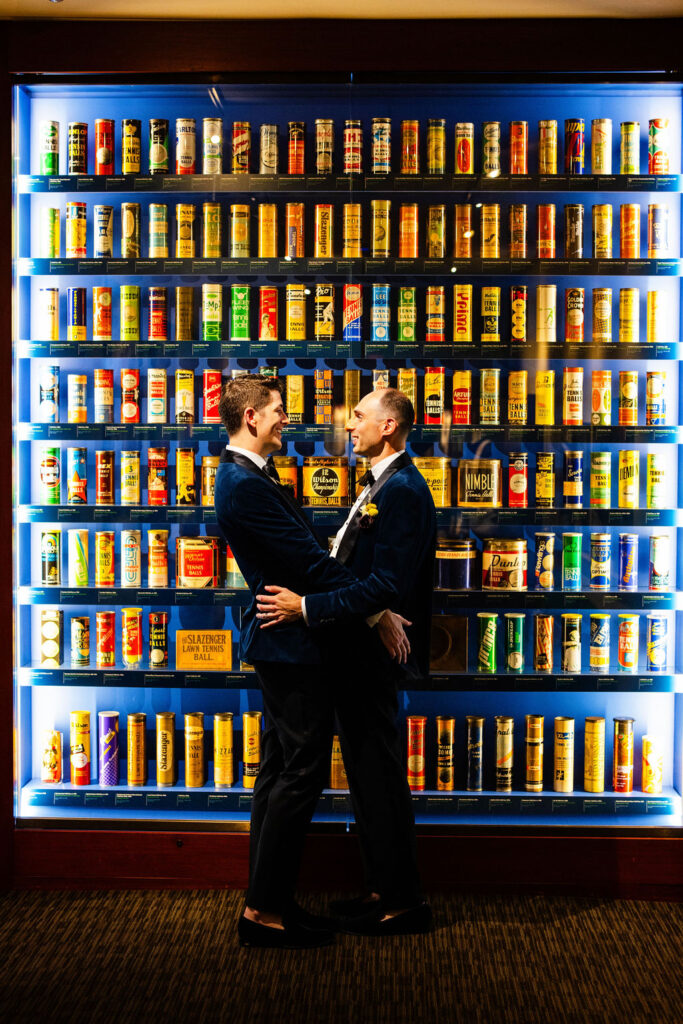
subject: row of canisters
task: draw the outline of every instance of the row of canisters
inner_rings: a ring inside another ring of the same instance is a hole
[[[659,450],[646,453],[644,506],[641,506],[640,450],[623,448],[617,455],[618,488],[616,506],[612,498],[612,451],[591,451],[585,461],[583,449],[563,451],[561,494],[556,486],[556,454],[553,450],[535,453],[535,500],[531,502],[530,468],[534,468],[527,450],[508,453],[506,503],[508,508],[625,509],[674,507],[672,464]],[[435,506],[478,509],[503,508],[503,460],[494,458],[459,458],[455,472],[450,457],[414,457],[413,462],[428,484]],[[147,506],[213,506],[218,456],[204,455],[198,468],[194,447],[178,447],[175,453],[175,502],[171,501],[168,446],[147,448]],[[353,487],[348,459],[343,456],[303,456],[300,482],[297,456],[279,456],[274,459],[283,482],[305,506],[342,508],[352,503]],[[67,448],[67,488],[63,495],[61,448],[55,444],[40,449],[37,503],[45,505],[93,505],[88,476],[88,448],[77,446]],[[141,506],[144,464],[138,448],[120,452],[119,498],[116,502],[116,453],[112,450],[95,451],[95,505]],[[584,498],[584,475],[590,477],[586,502]]]
[[[563,213],[552,203],[536,204],[535,211],[524,203],[511,203],[506,210],[498,203],[458,203],[451,209],[444,204],[401,203],[393,216],[391,199],[372,199],[364,213],[362,203],[316,203],[312,212],[303,202],[259,203],[254,216],[250,204],[176,203],[173,219],[166,203],[150,203],[146,210],[147,227],[143,230],[143,206],[138,202],[122,202],[118,212],[112,205],[95,205],[92,210],[92,253],[88,252],[89,223],[88,204],[82,201],[66,202],[65,257],[79,259],[91,255],[96,258],[199,258],[338,258],[469,259],[477,255],[486,260],[506,255],[514,259],[580,259],[591,254],[597,259],[661,258],[670,255],[674,247],[669,208],[666,203],[649,203],[646,217],[638,203],[623,203],[618,210],[619,246],[613,245],[617,217],[611,204],[593,204],[590,225],[585,226],[584,204],[566,204]],[[39,257],[58,258],[61,254],[61,215],[59,207],[40,208]],[[115,244],[115,218],[120,221],[120,246]],[[641,219],[647,227],[646,244],[641,248]],[[558,244],[563,222],[563,245]],[[534,242],[528,243],[529,233],[534,232]]]
[[[93,665],[98,669],[115,668],[117,640],[116,612],[112,610],[97,611],[95,617],[95,631],[91,639],[91,616],[78,613],[71,616],[66,635],[64,629],[64,611],[60,608],[40,608],[40,669],[59,669],[65,663],[75,668],[86,668]],[[146,657],[143,630],[143,609],[139,607],[123,607],[121,611],[120,647],[122,667],[139,669],[145,666],[151,669],[164,669],[169,667],[169,612],[156,609],[148,613],[148,652]],[[224,631],[226,644],[230,649],[230,657],[226,662],[226,670],[232,667],[232,631]],[[65,661],[65,641],[69,643],[69,652]],[[122,573],[128,573],[130,566],[122,566]],[[122,581],[124,586],[129,585],[125,577]]]
[[[448,371],[437,366],[420,371],[414,368],[400,368],[395,375],[389,368],[372,370],[373,391],[394,385],[411,399],[417,421],[430,425],[526,425],[532,422],[529,397],[533,397],[535,425],[581,426],[584,422],[584,390],[591,403],[587,421],[596,426],[612,425],[614,404],[616,424],[635,427],[642,418],[646,426],[662,426],[668,423],[667,383],[666,370],[649,370],[642,374],[635,370],[614,371],[619,400],[612,400],[612,370],[591,370],[590,388],[585,388],[583,366],[563,367],[557,413],[555,399],[560,380],[555,370],[539,370],[535,372],[533,396],[529,396],[529,370],[512,370],[505,374],[497,367]],[[92,373],[92,413],[89,421],[89,374],[67,373],[67,423],[137,424],[142,422],[167,423],[171,420],[167,368],[122,367],[119,371],[95,367]],[[292,424],[304,423],[308,415],[316,423],[336,423],[334,391],[335,379],[333,370],[315,370],[312,375],[288,374],[283,379],[287,415]],[[175,424],[199,423],[198,384],[201,380],[201,423],[220,423],[219,402],[225,380],[220,369],[205,368],[199,377],[192,369],[180,368],[173,371]],[[60,365],[44,363],[39,374],[38,415],[41,422],[55,423],[60,421]],[[349,370],[344,373],[344,413],[353,409],[366,382],[359,370]],[[644,415],[639,415],[639,382],[645,383]],[[261,366],[260,370],[277,377],[277,368]],[[418,401],[418,384],[423,397],[421,410]],[[146,402],[142,397],[146,382]],[[501,393],[507,392],[507,404]]]
[[[102,711],[97,714],[96,748],[99,786],[115,786],[121,783],[121,761],[126,765],[127,786],[143,786],[148,784],[148,758],[156,757],[156,784],[160,787],[175,786],[178,781],[178,762],[184,757],[184,787],[193,788],[208,785],[208,760],[213,761],[213,785],[218,788],[235,786],[237,766],[234,748],[234,715],[230,711],[213,714],[213,750],[210,758],[210,736],[203,711],[184,714],[184,728],[180,738],[176,733],[176,716],[174,712],[157,712],[155,735],[151,743],[147,736],[147,717],[145,713],[129,713],[126,719],[126,747],[120,748],[119,711]],[[89,711],[73,711],[70,715],[69,779],[72,786],[91,785],[92,757],[91,715]],[[261,712],[245,712],[242,716],[242,788],[253,788],[261,764]],[[66,780],[63,767],[62,732],[48,728],[41,733],[41,782],[56,784]]]
[[[226,550],[217,536],[178,536],[175,540],[175,588],[195,589],[245,586],[229,546]],[[89,530],[81,528],[67,529],[66,544],[62,544],[62,527],[55,526],[41,530],[40,541],[41,585],[48,586],[88,587],[91,581]],[[119,587],[142,588],[143,564],[142,530],[133,528],[121,530],[119,537]],[[151,529],[147,532],[147,586],[152,589],[169,587],[169,529]],[[99,588],[116,587],[116,530],[97,530],[94,534],[94,585]],[[67,562],[67,572],[63,573],[64,554]]]
[[[412,460],[426,480],[436,506],[481,509],[505,507],[522,509],[526,507],[580,509],[586,506],[595,509],[637,509],[641,507],[640,450],[623,449],[616,453],[618,478],[617,503],[612,505],[612,451],[592,451],[586,454],[581,450],[564,450],[561,486],[561,493],[556,493],[556,453],[552,451],[537,452],[535,456],[535,502],[530,501],[531,490],[529,472],[534,456],[525,450],[508,453],[506,500],[504,504],[503,462],[495,458],[460,458],[454,471],[449,457],[419,457]],[[645,507],[653,509],[675,507],[673,470],[675,465],[665,451],[651,451],[646,454]],[[588,493],[584,496],[584,475],[589,477]]]
[[[564,673],[580,674],[582,670],[582,612],[568,612],[558,616],[543,612],[533,614],[532,660],[533,672],[551,674],[559,670]],[[504,613],[504,637],[499,639],[499,615],[495,612],[478,612],[479,632],[477,655],[477,672],[487,674],[499,673],[498,649],[504,647],[504,672],[523,673],[527,670],[525,627],[527,616],[524,612]],[[651,613],[646,616],[647,627],[645,669],[647,673],[668,673],[669,619],[664,613]],[[639,669],[640,614],[620,612],[618,619],[617,669],[621,672],[637,673]],[[608,613],[590,613],[589,665],[591,672],[606,673],[610,672],[610,625],[612,616]],[[558,640],[561,654],[559,667],[554,660],[554,624],[557,617],[561,623],[561,635]]]
[[[364,335],[373,343],[389,342],[470,345],[479,342],[514,345],[592,342],[596,345],[618,343],[639,344],[644,333],[647,344],[669,343],[676,338],[670,301],[664,289],[646,291],[646,330],[641,333],[641,289],[625,286],[615,296],[611,287],[585,288],[576,284],[558,292],[557,284],[512,285],[508,288],[457,283],[451,289],[442,285],[395,287],[385,284],[289,284],[284,287],[210,283],[197,288],[178,285],[175,290],[162,286],[121,285],[118,290],[118,333],[114,286],[93,286],[88,316],[88,288],[68,287],[66,294],[66,341],[140,341],[143,331],[143,296],[146,290],[146,341],[279,341],[329,341],[360,342]],[[60,341],[60,288],[51,286],[36,289],[32,310],[32,336],[45,341]]]
[[[670,539],[668,534],[652,533],[649,538],[649,557],[646,579],[639,578],[639,534],[620,532],[617,539],[607,532],[591,533],[585,572],[583,565],[583,535],[579,532],[566,532],[557,537],[554,532],[543,531],[535,533],[535,552],[530,566],[527,540],[523,538],[492,537],[483,539],[480,551],[474,538],[438,541],[436,555],[436,587],[445,590],[475,590],[480,587],[486,591],[524,591],[534,588],[538,591],[580,591],[588,589],[595,592],[612,591],[635,592],[644,584],[652,592],[670,591],[673,580]],[[558,550],[557,566],[555,561],[556,543]]]
[[[308,144],[306,121],[288,121],[286,131],[277,124],[263,124],[253,130],[250,121],[236,121],[224,126],[222,117],[204,117],[198,130],[197,119],[187,117],[175,119],[175,153],[171,153],[172,123],[163,118],[149,118],[143,145],[143,121],[133,118],[122,119],[118,130],[114,119],[97,118],[94,125],[94,146],[88,142],[89,124],[81,121],[67,123],[66,174],[85,175],[93,168],[96,175],[151,173],[204,174],[234,173],[286,174],[361,174],[444,175],[450,168],[457,174],[479,173],[494,179],[502,174],[523,175],[529,174],[529,122],[521,120],[510,121],[504,134],[499,121],[483,121],[476,129],[473,122],[457,122],[451,130],[454,141],[454,161],[448,161],[447,118],[428,118],[426,126],[415,119],[402,119],[399,137],[392,142],[392,118],[376,117],[365,123],[366,140],[361,119],[344,119],[343,128],[331,119],[316,119]],[[561,149],[562,129],[553,118],[538,121],[537,170],[540,175],[553,175],[559,173],[582,174],[588,168],[593,175],[613,173],[613,123],[608,117],[591,120],[590,155],[586,151],[586,121],[579,117],[564,120],[564,162]],[[667,117],[648,120],[647,170],[651,174],[669,174],[672,141]],[[37,171],[45,175],[60,174],[60,121],[46,119],[39,124]],[[640,122],[621,122],[618,160],[614,168],[624,175],[641,173]]]
[[[574,717],[556,716],[553,722],[552,791],[568,793],[575,791],[575,721]],[[605,717],[589,716],[584,721],[584,763],[583,790],[589,793],[603,793],[605,789]],[[550,780],[544,770],[544,715],[526,714],[525,719],[525,753],[523,775],[523,789],[528,792],[543,792]],[[631,793],[634,786],[634,718],[614,718],[612,790],[618,793]],[[435,755],[436,767],[436,790],[454,791],[456,774],[460,772],[455,739],[456,718],[436,715]],[[489,771],[484,758],[484,716],[468,715],[466,719],[466,745],[463,751],[463,772],[467,791],[483,791],[484,771]],[[514,718],[497,714],[495,718],[495,791],[512,792],[515,777],[514,752]],[[408,782],[411,790],[420,791],[426,789],[426,737],[427,717],[418,715],[407,716],[407,752]],[[663,753],[661,738],[646,734],[642,739],[642,792],[662,793]],[[522,789],[522,779],[518,778],[518,788]]]

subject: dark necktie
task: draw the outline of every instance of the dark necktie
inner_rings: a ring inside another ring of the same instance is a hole
[[[358,478],[357,483],[357,487],[362,488],[374,484],[375,480],[372,470],[368,470]]]
[[[276,467],[271,456],[266,462],[266,464],[263,470],[266,475],[276,483],[280,483],[279,475]]]

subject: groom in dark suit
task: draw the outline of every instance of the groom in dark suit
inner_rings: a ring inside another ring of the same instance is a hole
[[[429,646],[436,526],[434,504],[427,485],[405,451],[405,443],[413,423],[413,408],[406,396],[392,388],[367,394],[357,405],[347,425],[356,455],[368,456],[372,467],[363,489],[335,541],[331,554],[359,578],[352,584],[301,596],[270,585],[257,602],[265,626],[305,620],[313,634],[335,622],[344,626],[346,642],[339,646],[335,671],[335,708],[365,869],[366,893],[358,899],[339,902],[332,910],[341,917],[343,930],[364,934],[384,935],[427,930],[431,921],[430,907],[421,900],[416,860],[413,811],[396,723],[399,687],[429,675]],[[405,666],[388,657],[375,632],[354,613],[359,593],[375,595],[379,607],[390,608],[405,618],[411,650]]]
[[[254,665],[263,693],[265,727],[262,740],[262,766],[254,788],[251,823],[250,878],[246,911],[239,924],[240,940],[247,945],[298,947],[326,944],[333,934],[294,904],[294,891],[305,833],[329,773],[334,717],[331,665],[343,640],[337,627],[308,628],[303,622],[278,624],[267,630],[260,630],[254,600],[243,616],[240,643],[240,656]],[[278,484],[276,470],[267,456],[280,449],[282,429],[287,423],[278,379],[247,375],[228,382],[221,397],[220,414],[231,441],[222,454],[215,485],[216,519],[254,596],[272,583],[309,595],[359,582],[355,576],[323,548],[290,492]],[[398,617],[388,610],[388,605],[369,588],[357,590],[351,602],[356,616],[380,614],[374,636],[379,632],[394,656],[404,661],[409,648]]]

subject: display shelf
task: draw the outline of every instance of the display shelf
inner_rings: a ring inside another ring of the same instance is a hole
[[[628,591],[600,591],[596,590],[571,592],[560,590],[546,591],[530,589],[526,591],[475,590],[459,591],[435,589],[434,602],[448,608],[471,608],[475,605],[485,611],[516,609],[533,610],[559,609],[586,610],[622,610],[645,611],[677,608],[683,603],[679,592],[657,592],[646,590]]]
[[[464,525],[475,529],[478,525],[495,526],[539,526],[543,527],[558,526],[675,526],[681,521],[681,511],[676,509],[564,509],[560,508],[548,509],[469,509],[453,506],[437,508],[437,523],[441,525],[452,524],[455,519]]]
[[[148,341],[125,342],[121,341],[100,342],[38,341],[23,340],[18,343],[17,352],[19,358],[46,357],[107,358],[140,358],[161,357],[184,358],[196,357],[213,358],[360,358],[364,354],[361,342],[347,343],[339,341],[327,342],[314,341],[300,342],[263,342],[225,341],[215,342],[193,341],[170,341],[166,342]]]
[[[598,361],[673,360],[678,358],[678,343],[618,344],[596,346],[588,342],[581,344],[544,343],[542,347],[536,344],[517,345],[510,342],[498,344],[482,342],[478,344],[465,345],[452,343],[413,343],[383,342],[365,341],[363,345],[364,355],[369,358],[422,360],[437,359],[444,361],[466,359],[552,360],[557,359]],[[50,354],[44,351],[40,354]]]
[[[77,588],[41,586],[22,586],[16,590],[19,604],[107,605],[121,605],[138,604],[160,606],[240,606],[249,604],[251,599],[248,590],[242,589],[206,588],[201,589],[181,588],[165,588],[87,587]]]
[[[681,429],[677,426],[633,427],[615,426],[540,426],[502,425],[498,426],[480,425],[458,426],[422,425],[418,424],[411,430],[410,441],[439,443],[446,439],[451,442],[474,443],[487,439],[493,443],[502,442],[559,443],[565,442],[580,443],[676,443],[681,435]]]
[[[673,674],[621,673],[600,674],[596,673],[571,674],[563,673],[502,673],[490,674],[474,673],[434,673],[427,678],[410,680],[400,687],[402,692],[468,692],[491,693],[499,692],[530,693],[556,692],[591,693],[668,693],[680,690],[681,677]],[[239,690],[247,688],[258,689],[258,683],[254,673],[236,672],[179,672],[169,669],[150,670],[117,668],[101,669],[65,667],[58,669],[44,669],[37,667],[22,667],[17,670],[21,686],[66,686],[136,688],[143,686],[188,689],[216,689]]]
[[[259,276],[290,277],[324,275],[376,279],[378,275],[394,277],[463,277],[489,275],[504,276],[682,276],[683,261],[676,258],[636,259],[582,259],[578,260],[552,259],[447,259],[443,260],[390,258],[386,259],[300,258],[140,258],[136,259],[102,258],[58,259],[21,257],[16,261],[19,276],[183,276],[234,276],[247,278]]]
[[[659,794],[649,794],[637,791],[627,794],[608,791],[601,794],[591,794],[578,790],[568,793],[515,791],[508,793],[493,791],[445,791],[428,790],[411,793],[415,813],[457,818],[461,814],[476,814],[484,816],[513,814],[566,816],[615,815],[643,816],[680,813],[681,799],[674,789],[668,787]],[[233,811],[251,809],[252,791],[238,787],[216,789],[213,785],[187,788],[180,783],[173,787],[139,786],[73,786],[69,783],[47,784],[32,780],[23,787],[22,794],[30,807],[104,807],[124,812],[130,808],[211,811]],[[351,813],[350,797],[346,791],[324,790],[316,811],[337,813],[346,817]]]
[[[485,439],[493,442],[582,443],[676,443],[681,436],[681,428],[677,426],[634,427],[612,426],[554,426],[480,425],[458,426],[417,424],[411,431],[410,441],[429,443],[477,443]],[[155,441],[185,439],[208,441],[225,441],[227,436],[222,424],[113,424],[33,423],[18,421],[17,432],[20,440],[96,440]],[[297,424],[285,427],[283,433],[284,440],[323,441],[335,435],[346,439],[345,427],[332,425]]]
[[[303,175],[217,174],[173,175],[169,174],[54,176],[20,174],[17,179],[18,193],[62,192],[97,193],[110,192],[247,194],[253,192],[339,192],[345,194],[352,190],[402,192],[474,192],[478,191],[545,192],[682,192],[682,175],[501,175],[494,177],[475,174],[451,174],[441,175]]]
[[[530,344],[524,346],[482,343],[478,345],[379,343],[370,341],[349,343],[337,342],[214,342],[192,341],[80,342],[27,340],[18,341],[17,357],[138,358],[166,357],[179,358],[201,357],[210,358],[367,358],[456,361],[463,359],[492,359],[529,360],[539,358],[538,346]],[[543,346],[543,360],[559,359],[593,361],[675,360],[678,356],[678,343],[663,344],[616,344],[608,346],[548,344]]]
[[[456,506],[436,508],[437,524],[448,527],[456,521],[468,527],[502,525],[521,526],[672,526],[680,523],[683,513],[676,509],[533,509],[469,509]],[[24,505],[18,513],[18,521],[31,522],[158,523],[207,524],[216,522],[214,509],[200,506],[170,506]],[[350,505],[338,508],[302,508],[315,524],[338,528],[346,521]]]

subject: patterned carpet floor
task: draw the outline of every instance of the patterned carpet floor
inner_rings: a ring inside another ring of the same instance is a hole
[[[4,1022],[54,1022],[124,1024],[177,1022],[243,1024],[371,1024],[474,1022],[589,1024],[676,1024],[683,1021],[683,906],[672,903],[531,896],[432,896],[436,928],[431,935],[381,940],[339,936],[336,945],[319,951],[259,951],[239,949],[234,931],[244,896],[232,891],[16,891],[0,895],[0,1019]],[[323,910],[325,902],[318,896],[303,900],[310,909]]]

